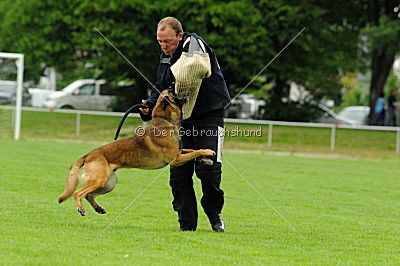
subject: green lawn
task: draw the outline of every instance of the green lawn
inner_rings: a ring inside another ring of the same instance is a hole
[[[268,147],[268,126],[263,126],[261,137],[225,137],[225,148],[232,149],[282,151],[327,154],[359,158],[392,160],[400,162],[400,153],[396,153],[396,132],[373,131],[345,129],[337,129],[336,136],[336,147],[335,152],[330,152],[330,136],[331,130],[327,128],[317,128],[274,126],[273,130],[272,147]],[[119,117],[112,117],[89,115],[81,115],[81,134],[76,137],[75,130],[76,115],[70,114],[24,111],[22,115],[22,138],[30,140],[46,140],[85,142],[95,142],[99,143],[112,141],[120,119]],[[143,125],[139,118],[128,118],[125,123],[120,135],[121,137],[133,135],[137,127]],[[251,125],[226,123],[226,129],[231,132],[237,127],[244,132],[261,129],[259,125]],[[11,136],[11,123],[6,124],[2,123],[0,127],[0,136]],[[8,111],[0,110],[0,115]]]
[[[200,209],[198,232],[178,232],[177,217],[171,206],[172,198],[168,183],[168,171],[164,172],[100,237],[96,237],[151,181],[161,171],[123,170],[118,172],[119,184],[113,192],[98,198],[99,203],[109,212],[105,215],[96,214],[85,201],[87,217],[79,216],[72,199],[60,205],[55,200],[63,190],[69,165],[96,145],[58,142],[24,140],[16,142],[2,138],[0,142],[0,209],[2,222],[0,228],[0,264],[44,264],[51,265],[114,264],[261,264],[398,264],[400,233],[400,170],[397,162],[384,161],[313,158],[251,154],[224,153],[224,157],[298,229],[305,239],[301,238],[247,183],[242,177],[225,162],[222,187],[226,194],[226,203],[223,213],[227,226],[227,233],[213,233],[204,214]],[[196,180],[195,185],[199,195],[200,183]]]

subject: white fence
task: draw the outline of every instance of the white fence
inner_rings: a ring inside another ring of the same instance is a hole
[[[331,151],[335,151],[336,131],[337,128],[351,129],[363,130],[380,131],[388,131],[397,132],[396,137],[396,152],[400,153],[400,127],[374,126],[359,126],[343,125],[333,124],[315,123],[293,122],[262,120],[240,119],[235,119],[225,118],[225,122],[229,123],[242,124],[268,125],[268,147],[272,147],[273,131],[273,126],[286,126],[303,127],[326,128],[331,128],[330,149]],[[94,111],[78,110],[56,109],[41,108],[23,107],[22,110],[26,111],[47,112],[76,114],[76,135],[80,136],[81,114],[89,115],[112,116],[117,117],[121,117],[125,114],[121,112],[106,112]],[[12,110],[16,107],[10,106],[0,106],[0,109]],[[141,117],[137,114],[130,114],[129,117]]]

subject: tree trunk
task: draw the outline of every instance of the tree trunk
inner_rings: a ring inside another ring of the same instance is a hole
[[[369,105],[371,109],[369,116],[369,124],[371,124],[375,117],[375,109],[376,101],[380,94],[384,92],[384,87],[395,59],[395,53],[387,48],[374,49],[372,52],[372,62],[371,67],[372,73],[370,87],[370,96]],[[379,1],[372,1],[373,9],[373,20],[375,25],[379,25],[381,16],[386,15],[391,20],[398,20],[398,14],[394,10],[397,5],[397,0],[384,0],[382,5],[379,4]]]
[[[290,88],[286,81],[280,78],[280,73],[276,71],[275,76],[275,83],[270,92],[270,96],[268,100],[268,104],[267,119],[276,120],[281,120],[285,119],[285,115],[283,114],[285,111],[284,107],[284,103],[282,102],[282,98],[288,98],[289,96],[289,90]]]
[[[381,49],[373,51],[372,56],[372,64],[371,66],[372,74],[370,86],[370,96],[369,105],[370,107],[369,124],[371,124],[375,117],[375,108],[376,102],[380,94],[384,92],[384,87],[392,67],[395,59],[395,53],[390,53],[385,49]]]

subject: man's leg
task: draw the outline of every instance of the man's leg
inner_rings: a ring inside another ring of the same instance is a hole
[[[201,201],[201,204],[205,212],[208,217],[213,229],[216,231],[225,230],[225,227],[222,220],[220,216],[224,203],[224,191],[220,188],[221,180],[221,163],[215,162],[214,161],[214,165],[205,165],[200,162],[196,162],[196,174],[201,181],[203,194]],[[222,227],[224,228],[215,228],[216,226]]]
[[[197,205],[196,198],[193,186],[193,181],[192,177],[194,170],[194,163],[195,162],[191,161],[183,165],[176,167],[170,167],[170,183],[172,190],[172,194],[174,198],[172,203],[174,210],[178,212],[179,221],[181,230],[188,231],[195,231],[197,226],[197,219],[198,215],[197,210]]]
[[[391,108],[389,108],[389,119],[388,126],[396,126],[396,120],[395,109]]]
[[[214,162],[213,165],[208,165],[203,163],[199,160],[196,160],[195,169],[197,177],[201,180],[203,195],[201,200],[201,204],[212,225],[213,230],[221,232],[225,231],[225,227],[220,216],[224,202],[224,193],[222,189],[220,189],[222,169],[221,158],[223,135],[219,135],[218,128],[223,129],[223,123],[222,119],[197,128],[199,132],[207,132],[195,138],[195,143],[196,149],[213,149],[217,154],[211,158]],[[212,135],[207,133],[212,132]]]
[[[195,193],[193,186],[193,181],[192,177],[194,172],[194,161],[190,161],[185,164],[175,167],[170,167],[170,185],[172,189],[173,201],[172,203],[174,210],[178,212],[180,227],[181,231],[195,231],[197,227],[197,220],[198,216],[197,207],[197,203]],[[193,143],[189,137],[183,135],[181,139],[182,141],[182,148],[193,149]]]

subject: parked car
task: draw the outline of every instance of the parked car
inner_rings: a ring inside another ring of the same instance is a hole
[[[28,89],[31,96],[31,105],[34,107],[45,107],[44,104],[49,95],[53,93],[54,91],[49,90],[45,89],[34,88],[30,88]]]
[[[15,104],[16,102],[17,81],[5,81],[1,80],[0,83],[0,104]],[[31,97],[29,93],[27,88],[23,86],[22,105],[27,106],[25,105],[30,105],[31,101]]]
[[[356,125],[366,125],[368,122],[368,116],[370,111],[370,107],[368,106],[350,106],[346,107],[337,114],[339,115],[355,122]]]
[[[116,93],[116,89],[114,89],[107,85],[105,80],[84,79],[75,81],[67,86],[63,90],[54,92],[48,95],[43,105],[48,108],[75,109],[98,110],[110,110],[110,105],[112,100]]]
[[[237,118],[246,119],[250,118],[254,119],[258,119],[262,118],[263,112],[263,108],[266,104],[264,100],[256,99],[254,95],[248,94],[240,94],[237,98],[233,99],[229,107],[225,109],[225,117],[232,118]]]
[[[367,120],[370,108],[367,106],[352,106],[346,107],[337,114],[326,106],[320,104],[318,107],[323,111],[323,115],[315,122],[324,123],[335,124],[358,125],[363,125],[367,124]]]

